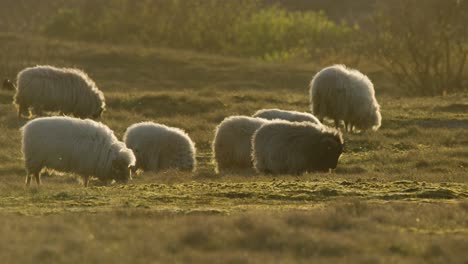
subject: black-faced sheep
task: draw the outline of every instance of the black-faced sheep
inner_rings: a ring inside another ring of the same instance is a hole
[[[224,170],[241,169],[252,169],[251,150],[251,142],[254,132],[262,125],[270,121],[260,118],[256,118],[245,116],[232,116],[226,118],[217,126],[214,139],[212,144],[213,158],[214,161],[217,165],[217,171],[219,172]]]
[[[177,169],[187,171],[193,171],[196,167],[196,150],[195,145],[187,134],[183,130],[151,122],[142,122],[129,126],[124,135],[124,141],[129,148],[132,149],[136,157],[136,169],[141,169],[145,171],[156,171],[170,169]]]
[[[6,90],[11,91],[15,90],[15,86],[14,85],[9,79],[5,79],[2,86],[2,89]]]
[[[88,185],[89,177],[94,176],[107,184],[113,180],[126,183],[131,177],[131,170],[135,163],[135,157],[132,151],[116,138],[112,130],[101,123],[88,119],[84,120],[70,117],[42,117],[30,121],[21,128],[22,136],[22,150],[24,157],[27,174],[26,179],[26,185],[29,186],[33,175],[37,184],[40,185],[40,173],[44,168],[51,169],[61,172],[76,173],[83,178],[84,186]]]
[[[316,117],[309,113],[295,111],[291,111],[276,109],[261,109],[256,112],[253,116],[270,120],[278,119],[283,120],[294,122],[310,122],[321,125],[321,122]]]
[[[252,145],[252,157],[255,169],[259,172],[277,174],[299,174],[312,171],[326,171],[336,168],[338,160],[343,150],[343,140],[341,134],[335,129],[320,125],[313,124],[309,122],[297,122],[273,121],[263,125],[254,133]]]
[[[33,113],[39,116],[43,116],[43,111],[59,111],[63,114],[71,114],[77,117],[84,118],[99,118],[105,108],[105,101],[103,93],[97,88],[93,80],[90,79],[87,74],[80,70],[67,68],[57,68],[50,66],[37,66],[24,69],[17,75],[17,89],[14,101],[18,109],[18,116],[24,115],[29,117],[29,108],[32,107]]]
[[[373,85],[368,77],[356,70],[346,68],[344,65],[335,65],[323,69],[314,76],[310,84],[310,90],[311,112],[323,122],[323,118],[326,117],[333,119],[337,128],[341,119],[345,122],[345,131],[352,131],[354,127],[360,130],[366,130],[371,129],[375,131],[381,126],[381,120],[380,107],[376,99]]]

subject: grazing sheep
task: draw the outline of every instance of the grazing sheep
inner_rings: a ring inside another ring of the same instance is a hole
[[[341,119],[345,122],[345,131],[352,131],[354,127],[360,130],[366,130],[371,129],[375,131],[381,126],[381,120],[380,107],[376,99],[373,85],[368,77],[356,70],[346,68],[344,65],[335,65],[323,69],[314,76],[310,84],[310,90],[311,112],[315,115],[323,122],[323,118],[326,117],[333,119],[337,128]]]
[[[142,122],[129,126],[124,135],[124,141],[129,148],[132,149],[136,157],[136,169],[141,169],[147,171],[157,171],[171,168],[189,171],[195,170],[196,164],[196,150],[195,145],[187,134],[183,130],[151,122]]]
[[[2,86],[3,89],[6,90],[12,91],[15,90],[15,86],[14,85],[9,79],[5,79]]]
[[[212,146],[213,155],[213,159],[217,164],[217,168],[218,172],[223,170],[232,169],[245,169],[252,168],[251,153],[251,142],[254,132],[262,125],[270,121],[260,118],[256,118],[245,116],[232,116],[226,118],[217,126]]]
[[[29,107],[33,107],[33,113],[39,116],[43,115],[43,111],[59,111],[63,114],[72,114],[77,117],[84,118],[99,118],[105,108],[105,101],[103,93],[97,88],[93,80],[90,79],[86,73],[77,69],[63,68],[57,68],[50,66],[37,66],[24,69],[18,75],[17,89],[14,101],[18,109],[18,116],[24,115],[29,116]]]
[[[336,168],[338,160],[343,150],[343,140],[341,135],[338,130],[324,126],[306,122],[273,121],[263,125],[255,132],[252,141],[252,157],[255,169],[259,172],[278,174],[299,174],[311,171],[327,171]]]
[[[309,113],[293,111],[282,110],[278,109],[261,109],[256,112],[253,116],[270,120],[279,119],[294,122],[311,122],[316,124],[321,125],[321,123],[316,117]]]
[[[101,123],[88,119],[84,120],[70,117],[42,117],[30,121],[21,128],[22,136],[22,150],[24,157],[27,174],[25,184],[29,187],[32,176],[34,176],[37,184],[40,185],[40,173],[44,167],[62,172],[76,173],[83,178],[84,186],[88,185],[90,176],[94,176],[107,183],[113,180],[120,182],[127,182],[131,177],[131,170],[135,163],[135,157],[132,151],[115,137],[113,131]]]

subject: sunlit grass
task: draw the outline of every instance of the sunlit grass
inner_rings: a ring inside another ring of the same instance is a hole
[[[2,74],[11,78],[23,67],[39,64],[79,67],[85,70],[105,93],[107,108],[102,120],[121,138],[126,128],[133,123],[148,120],[182,128],[188,132],[197,146],[198,171],[191,173],[171,171],[157,173],[139,173],[129,185],[103,186],[94,179],[89,188],[84,188],[74,175],[44,174],[42,187],[24,188],[25,177],[19,130],[28,120],[17,118],[11,93],[0,90],[0,214],[2,219],[0,249],[4,263],[58,262],[71,263],[134,262],[262,262],[307,263],[313,258],[322,263],[355,261],[374,263],[385,259],[389,262],[406,263],[434,261],[460,262],[466,259],[468,199],[468,95],[462,94],[431,98],[395,97],[386,78],[377,78],[382,73],[368,65],[363,71],[375,74],[374,82],[383,117],[382,129],[374,133],[345,134],[345,150],[334,173],[310,173],[299,176],[281,175],[276,177],[245,171],[216,174],[211,159],[211,143],[216,125],[228,115],[250,115],[260,108],[277,108],[308,111],[308,81],[321,64],[266,64],[242,59],[163,49],[51,41],[43,39],[0,34],[5,53],[0,59]]]

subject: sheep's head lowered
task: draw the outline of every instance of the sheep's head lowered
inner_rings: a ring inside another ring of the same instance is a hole
[[[309,170],[312,171],[322,171],[326,172],[330,169],[336,169],[338,162],[339,158],[343,152],[344,144],[340,134],[325,134],[321,140],[316,144],[310,147],[309,158],[310,165]]]
[[[116,182],[121,183],[126,183],[133,178],[131,176],[131,172],[133,169],[134,165],[130,164],[130,165],[123,159],[121,159],[117,158],[112,161],[112,177]]]
[[[102,113],[103,113],[105,109],[106,108],[102,107],[98,109],[98,111],[94,114],[92,116],[93,119],[98,119],[102,117]]]

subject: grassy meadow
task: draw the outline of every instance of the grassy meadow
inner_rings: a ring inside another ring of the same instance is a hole
[[[103,186],[94,181],[85,189],[74,175],[45,174],[42,187],[24,188],[25,174],[21,151],[19,128],[29,120],[17,118],[12,101],[13,92],[0,91],[0,253],[1,263],[305,263],[422,263],[467,263],[468,254],[468,94],[460,93],[439,97],[404,97],[395,92],[398,88],[377,65],[361,63],[359,68],[373,80],[382,110],[383,122],[381,129],[375,133],[345,134],[345,150],[334,173],[311,173],[300,176],[266,176],[250,171],[216,174],[212,163],[210,146],[216,125],[228,115],[250,115],[260,108],[281,108],[309,112],[308,84],[314,73],[330,62],[290,63],[269,63],[251,59],[222,56],[189,51],[128,45],[94,44],[76,41],[53,40],[13,33],[0,33],[0,76],[14,79],[18,71],[27,66],[42,64],[80,68],[86,71],[105,94],[107,109],[102,119],[121,138],[126,128],[133,123],[148,120],[182,128],[187,131],[196,144],[198,168],[194,173],[171,171],[157,173],[139,173],[130,184]]]

